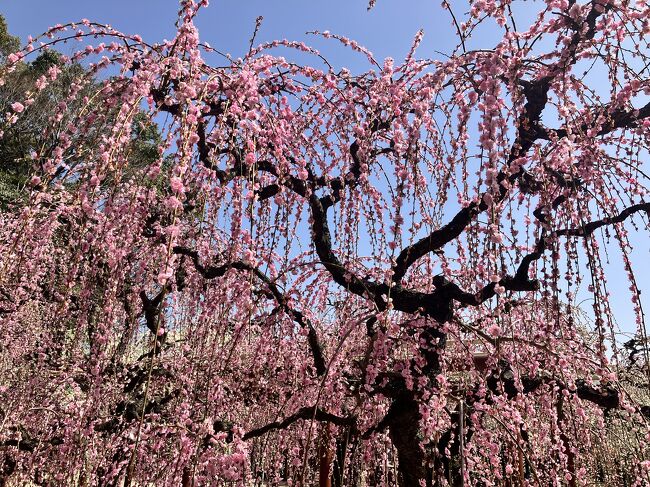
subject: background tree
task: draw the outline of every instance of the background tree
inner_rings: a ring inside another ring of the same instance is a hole
[[[18,99],[29,100],[30,109],[15,123],[6,124],[0,147],[0,208],[6,209],[24,200],[28,194],[24,189],[32,176],[41,177],[43,170],[39,162],[48,158],[57,146],[58,132],[45,130],[54,119],[60,127],[65,127],[70,121],[69,113],[75,113],[84,106],[91,112],[99,108],[90,99],[100,86],[93,78],[93,73],[77,63],[68,64],[60,53],[53,50],[44,50],[32,61],[15,65],[0,88],[0,110],[5,116],[13,114],[11,104]],[[138,114],[133,125],[132,144],[129,162],[132,167],[145,164],[157,159],[157,148],[161,138],[156,127],[144,114]],[[97,143],[97,135],[105,131],[111,117],[105,117],[102,125],[91,123],[83,133],[73,133],[70,148],[62,155],[66,166],[74,166],[82,161],[88,147]],[[18,39],[8,34],[5,20],[0,18],[0,61],[18,49]],[[76,83],[82,83],[81,91],[68,100],[70,92],[79,89]],[[68,171],[67,167],[60,170]]]
[[[5,18],[0,15],[0,55],[4,61],[8,55],[15,52],[19,50],[20,46],[20,42],[18,38],[9,34]]]
[[[648,479],[646,407],[618,381],[618,348],[602,258],[617,244],[627,272],[640,335],[646,330],[632,266],[627,230],[632,222],[647,229],[648,90],[647,5],[640,3],[546,1],[531,25],[521,31],[507,3],[476,2],[458,26],[459,46],[442,61],[416,58],[419,33],[405,61],[379,61],[354,41],[325,32],[321,34],[360,52],[371,65],[365,74],[336,69],[306,44],[281,41],[252,48],[246,58],[208,65],[214,52],[200,41],[193,22],[200,5],[183,0],[175,39],[155,45],[88,21],[56,27],[42,39],[47,45],[71,39],[97,41],[71,57],[89,71],[66,91],[63,118],[42,125],[53,147],[38,156],[40,172],[21,211],[5,213],[0,237],[0,316],[4,478],[41,484],[168,485],[309,483],[319,470],[335,484],[469,485],[584,485],[600,476],[595,448],[607,423],[623,429],[634,439],[629,462],[606,478],[643,485]],[[133,139],[143,113],[163,133],[154,159],[132,165]],[[29,93],[10,102],[3,128],[7,134],[34,108]],[[471,49],[472,33],[489,21],[504,30],[497,45]],[[7,58],[5,80],[15,75],[27,53],[44,49],[36,42]],[[269,54],[277,46],[314,56],[313,67]],[[576,312],[579,295],[590,292],[593,306],[586,321]],[[96,84],[95,73],[105,67],[112,74]],[[54,81],[45,77],[34,96]]]

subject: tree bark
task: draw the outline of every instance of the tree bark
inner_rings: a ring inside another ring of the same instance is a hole
[[[418,487],[430,484],[430,479],[427,479],[427,471],[425,461],[425,453],[422,447],[419,435],[420,412],[417,401],[410,395],[405,394],[394,400],[390,408],[389,436],[398,453],[398,479],[400,487]]]

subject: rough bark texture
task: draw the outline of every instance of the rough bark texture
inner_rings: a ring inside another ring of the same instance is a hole
[[[419,487],[421,481],[426,479],[427,473],[425,458],[425,453],[422,448],[419,433],[419,425],[420,415],[417,401],[406,394],[394,400],[390,409],[391,419],[389,425],[389,436],[398,453],[399,486],[404,487]]]

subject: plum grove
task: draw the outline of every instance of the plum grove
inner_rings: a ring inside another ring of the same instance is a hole
[[[242,60],[223,57],[200,39],[194,21],[208,1],[181,0],[175,38],[156,44],[88,20],[56,26],[2,59],[2,138],[26,134],[9,162],[28,166],[22,197],[0,215],[0,485],[362,485],[426,486],[649,485],[647,348],[643,308],[632,259],[631,231],[647,236],[649,215],[647,163],[650,140],[650,7],[642,0],[547,0],[530,4],[539,10],[529,26],[515,20],[509,0],[472,1],[462,17],[445,2],[458,37],[458,47],[441,59],[419,58],[420,32],[405,60],[379,60],[353,40],[326,32],[314,34],[354,50],[369,67],[364,73],[334,68],[321,53],[304,43],[283,40],[254,46]],[[609,254],[619,255],[638,332],[626,358],[619,344],[605,268]],[[15,83],[28,61],[67,43],[81,43],[81,50],[31,72],[29,83]],[[604,473],[600,453],[609,433],[627,438],[618,453],[616,469]],[[480,45],[480,30],[488,23],[504,35],[493,45]],[[139,139],[148,130],[146,158]]]

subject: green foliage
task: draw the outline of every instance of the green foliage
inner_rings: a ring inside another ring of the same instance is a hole
[[[52,116],[56,114],[58,105],[63,102],[73,83],[83,82],[82,93],[72,102],[68,102],[62,119],[56,123],[63,128],[69,123],[75,123],[74,116],[82,110],[106,110],[106,107],[93,107],[91,102],[83,101],[94,99],[93,95],[100,87],[97,81],[89,77],[88,71],[79,64],[66,65],[62,62],[61,54],[53,50],[44,50],[32,62],[21,62],[0,87],[0,129],[5,133],[0,142],[0,212],[25,202],[27,193],[24,188],[32,175],[41,175],[40,162],[50,156],[55,144],[56,133],[44,129],[52,126]],[[134,176],[137,169],[147,165],[159,157],[158,150],[161,140],[157,126],[141,113],[137,113],[134,119],[132,135],[132,146],[129,152],[129,174]],[[83,161],[83,157],[97,146],[98,141],[111,119],[100,116],[94,126],[80,133],[72,146],[74,149],[62,157],[69,168]],[[5,64],[7,55],[19,48],[19,39],[8,34],[5,19],[0,16],[0,64]],[[7,124],[5,119],[12,114],[11,104],[25,99],[27,92],[37,93],[31,106],[22,113],[15,124]],[[61,71],[56,80],[39,92],[34,88],[38,79],[54,66],[58,66]],[[39,155],[34,161],[31,156],[32,152]]]
[[[47,50],[40,54],[29,66],[30,71],[35,74],[38,75],[44,74],[51,67],[56,65],[61,67],[63,64],[61,57],[61,54],[53,50]]]
[[[133,123],[131,153],[130,162],[133,168],[138,168],[147,166],[159,157],[158,148],[162,143],[162,139],[157,126],[150,120],[148,116],[140,112],[135,115]]]
[[[4,62],[7,55],[18,50],[20,46],[20,42],[18,37],[9,34],[7,24],[5,18],[0,13],[0,61]]]

